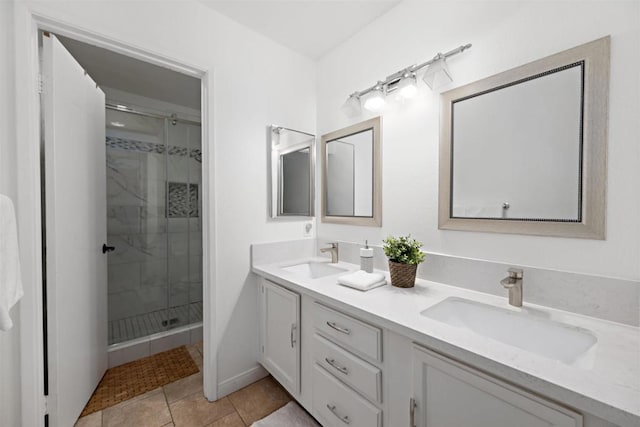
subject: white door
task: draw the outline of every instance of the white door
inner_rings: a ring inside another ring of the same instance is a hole
[[[295,395],[299,394],[300,350],[299,340],[300,299],[299,295],[266,280],[262,280],[262,289],[261,318],[262,324],[261,361],[263,365],[291,394]]]
[[[46,255],[49,392],[48,407],[51,427],[67,427],[73,425],[102,377],[107,367],[107,256],[102,253],[102,246],[106,241],[106,171],[105,148],[105,95],[64,47],[53,35],[43,36],[43,59],[42,70],[44,81],[43,105],[44,117]]]

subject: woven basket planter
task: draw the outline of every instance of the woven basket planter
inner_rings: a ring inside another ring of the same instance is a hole
[[[388,260],[392,287],[393,286],[403,288],[407,288],[414,287],[415,283],[416,273],[417,269],[417,265],[415,265],[398,263]]]

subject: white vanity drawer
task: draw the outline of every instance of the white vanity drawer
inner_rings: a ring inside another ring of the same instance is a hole
[[[315,363],[313,372],[312,401],[314,414],[324,427],[338,426],[361,427],[380,427],[382,422],[382,411],[357,394],[335,378],[323,368]]]
[[[314,334],[314,350],[313,352],[316,362],[322,366],[340,380],[350,385],[366,397],[375,402],[382,402],[381,389],[381,370],[347,351],[332,343],[318,334]]]
[[[329,308],[316,302],[314,305],[313,321],[315,328],[327,337],[347,347],[357,353],[377,361],[382,361],[382,338],[381,340],[382,331],[378,328],[372,326]]]

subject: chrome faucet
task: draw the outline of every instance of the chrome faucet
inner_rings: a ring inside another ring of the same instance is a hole
[[[500,284],[509,291],[509,304],[516,307],[522,307],[523,299],[523,292],[522,288],[523,282],[523,270],[521,269],[509,268],[508,270],[509,276],[501,280]]]
[[[332,246],[325,248],[321,248],[320,251],[322,253],[330,252],[331,254],[331,263],[338,263],[339,258],[339,254],[338,243],[334,242],[329,244]]]

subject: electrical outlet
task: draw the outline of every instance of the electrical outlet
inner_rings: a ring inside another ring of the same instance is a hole
[[[308,222],[304,224],[303,236],[306,237],[310,237],[312,236],[312,232],[313,226],[312,222]]]

